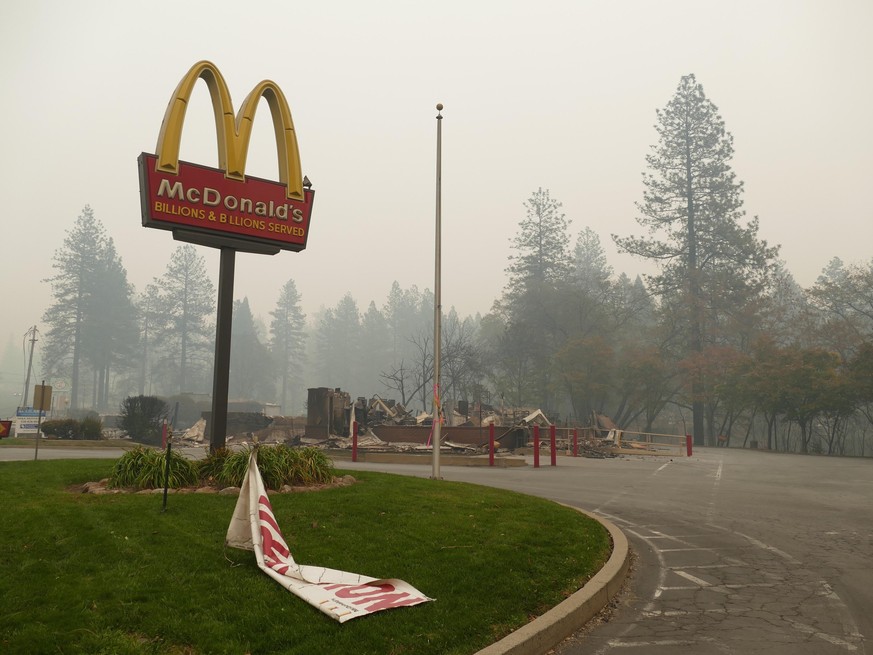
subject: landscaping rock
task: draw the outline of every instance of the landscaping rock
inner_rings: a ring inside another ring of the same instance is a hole
[[[217,493],[220,495],[239,495],[240,491],[240,487],[227,487],[222,489]]]

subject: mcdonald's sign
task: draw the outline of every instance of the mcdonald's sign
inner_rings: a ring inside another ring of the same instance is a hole
[[[274,82],[266,80],[257,84],[244,100],[239,112],[235,114],[227,84],[219,71],[212,62],[202,61],[194,65],[180,81],[168,105],[160,132],[155,154],[143,153],[138,157],[143,226],[223,238],[241,250],[263,251],[263,247],[299,251],[306,247],[314,192],[302,176],[297,139],[289,106],[281,90]],[[189,100],[195,84],[200,78],[206,83],[212,102],[218,146],[219,169],[212,168],[179,160],[181,136]],[[280,180],[276,182],[244,175],[251,131],[260,98],[267,100],[276,138]]]

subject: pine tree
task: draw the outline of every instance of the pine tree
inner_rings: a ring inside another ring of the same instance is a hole
[[[529,290],[538,288],[545,283],[555,283],[564,278],[569,269],[569,237],[567,231],[569,223],[561,209],[561,203],[551,197],[549,191],[539,188],[524,204],[527,216],[519,223],[519,231],[513,239],[514,254],[510,256],[511,265],[505,270],[509,275],[508,292],[513,295],[521,294]]]
[[[390,328],[385,317],[377,308],[375,302],[371,301],[361,320],[361,380],[366,386],[360,390],[368,394],[375,393],[381,372],[387,369],[391,364],[393,356],[393,341]]]
[[[97,266],[95,291],[92,301],[92,310],[86,318],[86,328],[83,340],[84,354],[91,365],[95,383],[92,392],[92,406],[105,411],[109,406],[111,372],[119,373],[133,361],[138,342],[137,311],[133,301],[134,290],[127,280],[127,273],[117,252],[112,238],[108,238],[104,243]]]
[[[229,395],[239,399],[272,401],[275,396],[273,369],[269,351],[259,338],[255,321],[247,297],[234,303],[231,343],[229,387]]]
[[[359,382],[360,342],[360,313],[353,297],[347,293],[337,304],[335,308],[327,309],[319,318],[316,346],[318,356],[317,371],[321,386],[342,387],[354,394]]]
[[[103,225],[95,218],[93,210],[87,204],[65,239],[61,248],[56,251],[53,257],[54,275],[46,280],[51,283],[54,302],[45,312],[43,318],[48,327],[45,337],[44,360],[45,371],[48,375],[69,373],[71,380],[71,409],[78,409],[80,405],[81,385],[80,374],[83,361],[83,345],[88,337],[87,331],[98,319],[96,307],[106,239]]]
[[[593,297],[602,298],[607,294],[610,288],[610,281],[613,271],[612,267],[608,264],[599,236],[589,227],[585,227],[578,235],[573,254],[573,268],[572,281],[574,285],[589,293]]]
[[[561,210],[561,203],[551,197],[549,191],[539,188],[524,204],[526,216],[519,224],[519,230],[513,240],[514,253],[510,257],[510,265],[506,270],[510,279],[495,307],[506,327],[507,337],[498,342],[505,351],[498,354],[507,375],[513,380],[512,385],[516,403],[536,404],[547,411],[553,411],[555,402],[551,368],[549,364],[552,354],[566,338],[559,326],[562,309],[558,300],[559,290],[566,282],[572,269],[569,247],[568,220]],[[519,377],[529,371],[534,378],[521,383]]]
[[[137,299],[137,309],[139,321],[140,347],[140,357],[137,386],[140,397],[150,392],[152,382],[151,375],[155,357],[159,345],[156,335],[161,323],[160,300],[160,290],[155,283],[147,285],[145,292]]]
[[[293,388],[302,382],[301,372],[305,363],[305,344],[306,340],[305,325],[305,315],[300,307],[301,297],[293,279],[289,279],[282,288],[275,309],[271,312],[272,320],[270,326],[271,341],[270,346],[281,384],[280,401],[283,414],[289,414],[292,409],[301,409],[303,405],[302,389],[300,389],[300,399],[295,401],[292,392]]]
[[[637,204],[640,215],[636,221],[649,232],[645,237],[613,237],[620,250],[657,261],[661,272],[650,278],[654,292],[675,298],[676,306],[686,308],[687,350],[688,355],[699,355],[707,342],[713,340],[715,321],[727,312],[742,310],[763,291],[777,250],[758,239],[758,218],[743,222],[742,182],[738,181],[730,166],[733,150],[733,138],[727,131],[715,105],[709,101],[693,74],[682,77],[675,94],[665,108],[657,111],[656,130],[660,139],[646,158],[649,170],[644,175],[643,201]],[[703,391],[696,383],[692,389],[693,427],[695,442],[702,445],[704,437]]]
[[[214,333],[212,320],[215,306],[215,292],[214,287],[206,272],[204,261],[193,245],[185,244],[176,248],[163,276],[154,282],[160,290],[158,313],[159,322],[156,326],[156,342],[160,344],[162,357],[160,363],[164,375],[174,379],[170,390],[177,393],[184,393],[192,390],[189,385],[198,384],[206,389],[213,353]]]

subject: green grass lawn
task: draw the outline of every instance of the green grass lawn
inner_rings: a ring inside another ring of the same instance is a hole
[[[599,524],[574,511],[540,499],[480,486],[355,471],[358,484],[315,492],[270,495],[275,515],[296,561],[380,577],[400,577],[437,601],[409,608],[389,610],[340,625],[285,590],[257,568],[253,552],[224,549],[224,539],[236,497],[199,494],[170,495],[166,514],[161,512],[161,495],[94,495],[69,493],[66,487],[109,476],[112,460],[0,462],[0,506],[4,515],[0,543],[0,652],[118,654],[135,653],[216,654],[220,653],[371,654],[470,654],[516,629],[575,591],[604,564],[610,553],[609,536]]]

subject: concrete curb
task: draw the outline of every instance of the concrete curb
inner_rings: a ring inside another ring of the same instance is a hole
[[[629,550],[627,538],[612,522],[583,510],[574,508],[601,523],[609,531],[613,544],[613,552],[604,567],[587,582],[581,589],[541,616],[497,642],[479,651],[474,655],[541,655],[559,644],[563,639],[572,634],[598,613],[620,589],[629,568]]]
[[[433,457],[431,453],[422,454],[398,452],[370,452],[362,450],[358,452],[358,462],[394,464],[406,464],[428,466],[432,464]],[[443,465],[448,466],[489,467],[489,460],[488,455],[456,455],[442,452],[440,459]],[[523,457],[501,455],[494,458],[495,468],[503,468],[527,466],[527,460]],[[324,451],[332,460],[350,461],[352,455],[350,450],[340,450],[328,449]]]

